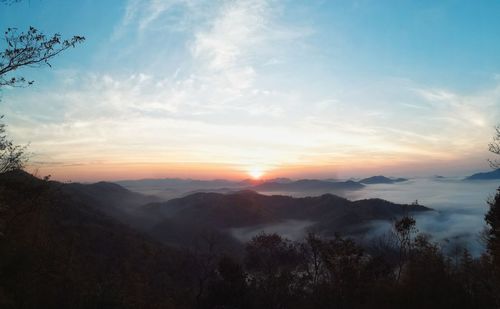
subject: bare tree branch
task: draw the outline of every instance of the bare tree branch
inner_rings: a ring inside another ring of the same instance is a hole
[[[17,87],[30,85],[34,82],[23,77],[7,77],[7,75],[23,67],[40,67],[46,65],[51,66],[49,60],[68,48],[74,47],[82,42],[86,39],[82,36],[74,36],[69,39],[62,39],[60,34],[57,33],[49,37],[38,31],[35,27],[30,27],[28,31],[19,33],[16,28],[8,28],[4,33],[4,42],[6,46],[0,53],[0,87],[5,86],[10,86]]]
[[[499,125],[495,127],[495,134],[493,138],[493,142],[489,144],[489,151],[495,154],[500,155],[500,125]],[[500,160],[496,159],[490,159],[489,162],[491,167],[497,169],[495,168],[500,168]]]
[[[21,0],[0,0],[0,4],[9,5],[11,5],[18,2],[21,2]]]
[[[26,151],[27,146],[15,145],[12,140],[8,139],[5,133],[5,124],[0,122],[0,173],[8,172],[9,171],[23,169],[28,161],[28,155]],[[2,120],[3,116],[0,116],[0,120]]]

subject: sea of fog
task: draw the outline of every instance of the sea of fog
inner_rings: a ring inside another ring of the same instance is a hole
[[[411,203],[415,201],[422,205],[432,208],[436,212],[427,212],[416,216],[418,231],[430,234],[433,238],[444,246],[453,246],[458,244],[466,247],[476,255],[481,253],[484,248],[484,244],[481,238],[481,233],[485,227],[484,216],[488,209],[487,201],[494,196],[500,184],[499,180],[466,181],[455,178],[416,178],[400,183],[367,185],[364,189],[357,191],[345,192],[344,196],[352,200],[371,198],[380,198],[399,203]],[[374,232],[387,230],[389,223],[374,223]]]
[[[408,204],[416,201],[420,204],[436,210],[416,215],[418,231],[429,234],[433,240],[441,244],[445,250],[450,250],[457,245],[468,248],[475,255],[479,255],[484,249],[484,243],[481,237],[481,233],[485,227],[484,216],[488,209],[487,201],[494,196],[500,184],[499,180],[466,181],[456,178],[415,178],[407,181],[391,184],[378,184],[366,185],[362,190],[337,192],[318,192],[314,194],[329,193],[340,195],[351,200],[356,200],[372,198],[379,198],[397,203]],[[299,239],[303,237],[311,225],[308,221],[292,221],[281,223],[277,225],[270,225],[234,230],[235,237],[245,240],[260,232],[277,232],[292,239]],[[372,222],[370,235],[366,235],[367,240],[388,232],[391,228],[390,222]],[[308,193],[300,192],[288,193],[273,192],[273,194],[280,194],[301,197],[308,195]]]
[[[481,238],[481,233],[485,227],[484,216],[488,209],[487,201],[495,195],[497,189],[500,185],[500,181],[496,180],[470,181],[465,181],[461,179],[445,178],[417,178],[404,182],[392,184],[382,184],[366,186],[363,190],[348,193],[346,197],[350,199],[380,198],[399,203],[410,203],[417,200],[419,204],[435,209],[435,212],[429,212],[416,216],[418,230],[427,233],[444,246],[460,244],[466,247],[476,255],[484,249],[484,244]]]
[[[431,208],[436,211],[422,213],[416,216],[418,230],[431,235],[434,240],[442,244],[446,250],[458,244],[466,247],[476,255],[481,253],[485,248],[480,236],[485,227],[484,216],[488,209],[487,199],[493,197],[500,184],[500,180],[485,180],[467,181],[457,178],[413,178],[407,181],[391,184],[375,184],[367,185],[362,189],[353,191],[331,192],[315,191],[314,193],[308,192],[259,192],[263,194],[279,194],[300,197],[330,193],[342,196],[351,200],[374,198],[379,198],[398,203],[408,204],[416,201],[420,204]],[[292,220],[280,223],[232,230],[233,235],[244,242],[260,232],[271,233],[275,232],[294,240],[302,239],[314,222],[306,221]],[[192,190],[218,192],[224,193],[239,190],[237,186],[231,189],[215,189],[189,186],[185,188],[185,184],[178,185],[173,187],[163,184],[152,187],[150,183],[144,184],[140,181],[138,185],[125,185],[130,189],[141,193],[154,194],[167,199],[186,195]],[[367,238],[373,237],[388,232],[391,227],[389,222],[371,222],[371,231]],[[160,194],[167,192],[167,196]]]

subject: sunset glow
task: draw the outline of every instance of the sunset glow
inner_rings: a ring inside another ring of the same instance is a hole
[[[76,2],[61,8],[58,1],[21,1],[0,12],[0,27],[27,27],[37,20],[37,26],[50,32],[56,19],[63,35],[80,34],[88,37],[82,47],[59,56],[52,67],[26,72],[27,78],[37,81],[25,89],[5,89],[1,94],[0,115],[5,115],[9,133],[17,143],[29,144],[33,154],[29,168],[62,180],[118,179],[139,177],[260,178],[265,171],[248,165],[272,167],[272,177],[351,177],[365,173],[420,174],[460,173],[487,168],[488,144],[493,127],[500,118],[500,42],[490,39],[498,27],[496,18],[482,18],[495,10],[477,10],[477,6],[406,2],[399,5],[402,15],[377,2],[339,3],[333,1],[287,2],[260,0],[230,1],[144,1],[97,1],[92,5]],[[435,29],[465,29],[474,35],[450,36]],[[463,13],[475,15],[481,23],[472,18],[462,19]]]
[[[260,168],[256,167],[253,167],[248,173],[251,178],[255,180],[259,180],[264,175],[264,171]]]

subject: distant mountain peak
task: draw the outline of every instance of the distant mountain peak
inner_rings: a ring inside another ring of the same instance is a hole
[[[365,186],[363,184],[352,181],[336,182],[314,179],[301,179],[285,183],[281,182],[265,182],[254,186],[250,188],[259,192],[270,192],[277,191],[290,192],[313,191],[332,190],[330,191],[343,190],[357,190],[362,188]]]
[[[245,195],[260,195],[259,193],[253,190],[247,189],[243,189],[245,190],[240,190],[233,193],[230,194]]]
[[[464,180],[491,180],[500,179],[500,168],[489,172],[484,172],[476,173],[472,175],[465,178]]]
[[[365,184],[394,184],[392,183],[407,181],[407,179],[403,178],[389,178],[382,175],[377,175],[379,176],[374,176],[362,179],[358,182]]]

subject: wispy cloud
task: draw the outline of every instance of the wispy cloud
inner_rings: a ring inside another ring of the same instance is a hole
[[[145,162],[172,164],[179,162],[227,164],[233,167],[258,166],[271,169],[289,166],[377,166],[413,162],[444,160],[483,155],[493,126],[499,117],[500,85],[474,93],[462,94],[454,89],[425,86],[409,79],[384,77],[341,85],[334,82],[339,76],[325,80],[321,70],[309,64],[307,60],[325,55],[315,49],[309,49],[306,58],[301,48],[307,48],[317,31],[312,24],[291,22],[284,15],[286,11],[282,2],[271,0],[207,1],[199,0],[142,1],[130,0],[124,8],[123,15],[115,26],[115,47],[105,59],[107,63],[119,58],[117,65],[84,72],[63,71],[55,74],[55,87],[27,90],[15,95],[5,94],[4,112],[9,118],[11,132],[18,141],[30,141],[39,161],[64,163],[70,165],[92,162],[122,163]]]
[[[223,5],[215,19],[211,23],[209,29],[200,31],[195,34],[195,39],[192,45],[192,52],[195,58],[199,59],[207,64],[211,69],[220,70],[230,69],[243,63],[251,63],[255,55],[263,45],[270,43],[269,39],[274,29],[272,29],[273,22],[272,9],[267,0],[258,0],[256,1],[242,1],[228,2]]]
[[[188,20],[196,21],[196,18],[205,13],[202,8],[206,6],[207,1],[187,0],[129,0],[126,5],[124,14],[121,20],[115,27],[113,38],[118,39],[126,35],[137,33],[141,35],[156,23],[160,23],[160,26],[156,25],[156,29],[182,29]],[[167,20],[167,24],[163,23]]]

